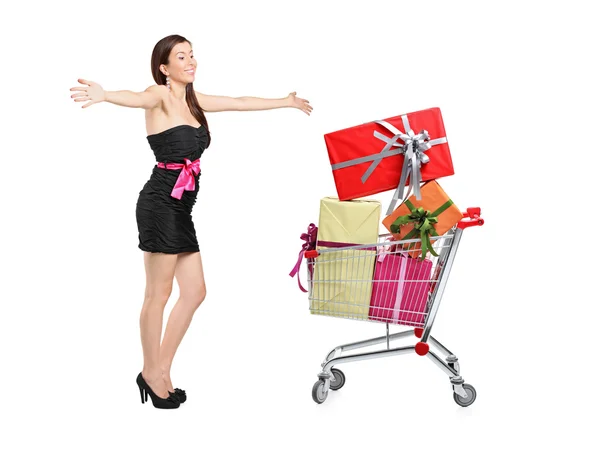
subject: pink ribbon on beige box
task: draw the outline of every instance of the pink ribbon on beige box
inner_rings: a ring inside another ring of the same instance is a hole
[[[296,264],[292,270],[289,275],[292,277],[295,275],[297,275],[298,284],[300,289],[304,292],[308,292],[302,285],[300,280],[299,271],[302,261],[304,257],[304,252],[310,250],[316,249],[316,243],[317,239],[318,227],[314,223],[310,223],[307,229],[307,233],[302,233],[300,237],[304,242],[298,256],[298,259]]]

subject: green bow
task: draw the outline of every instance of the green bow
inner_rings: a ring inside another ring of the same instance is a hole
[[[421,207],[416,207],[407,199],[404,204],[410,209],[411,213],[407,215],[400,216],[394,221],[390,227],[391,232],[396,234],[400,232],[400,227],[414,222],[414,229],[409,232],[402,240],[407,240],[419,235],[422,249],[421,259],[424,259],[428,250],[432,255],[437,257],[438,255],[433,248],[430,240],[430,236],[439,236],[433,225],[438,222],[437,216],[453,204],[453,200],[449,200],[434,212],[430,212]]]

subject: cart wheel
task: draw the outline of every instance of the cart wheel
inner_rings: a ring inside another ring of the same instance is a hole
[[[463,387],[467,394],[466,398],[461,397],[458,393],[454,393],[454,399],[457,404],[463,407],[466,407],[470,405],[475,401],[476,397],[476,393],[475,389],[472,385],[468,384],[463,384]]]
[[[314,401],[319,404],[323,403],[326,399],[328,394],[329,393],[324,390],[325,384],[323,380],[318,380],[314,385],[312,391],[312,396]]]
[[[330,389],[333,390],[338,390],[344,386],[345,382],[345,376],[343,372],[341,370],[333,368],[331,371],[335,378],[335,384],[334,382],[330,383]]]

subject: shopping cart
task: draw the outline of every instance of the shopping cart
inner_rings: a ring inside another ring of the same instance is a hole
[[[465,407],[471,405],[477,396],[474,386],[465,383],[460,373],[458,358],[430,334],[464,229],[471,226],[483,225],[484,221],[480,216],[480,208],[468,208],[461,221],[444,235],[431,238],[431,247],[421,250],[421,239],[393,240],[391,234],[380,235],[379,243],[312,250],[303,252],[308,264],[308,289],[311,314],[375,322],[385,322],[387,335],[375,338],[338,346],[327,355],[312,391],[314,401],[320,404],[326,400],[329,390],[339,390],[345,385],[345,374],[337,366],[348,362],[399,355],[414,352],[421,356],[427,356],[449,376],[456,404]],[[413,334],[421,340],[414,345],[390,348],[390,341],[408,337]],[[343,354],[348,351],[384,343],[388,344],[386,349],[356,354]],[[390,323],[410,327],[409,330],[390,335],[389,330]],[[430,349],[430,345],[437,347],[444,355],[444,360]]]

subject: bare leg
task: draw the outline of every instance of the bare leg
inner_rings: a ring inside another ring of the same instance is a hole
[[[170,376],[170,371],[173,359],[177,349],[191,322],[193,315],[205,298],[206,294],[206,289],[200,252],[179,254],[175,268],[175,274],[180,290],[180,296],[173,308],[169,317],[160,349],[160,366],[167,389],[172,392],[174,391]]]
[[[164,308],[167,303],[172,290],[175,267],[178,255],[144,252],[144,259],[146,274],[146,285],[144,301],[140,316],[140,329],[144,360],[142,376],[155,393],[161,398],[165,398],[169,396],[166,385],[163,379],[160,364],[160,345]]]

